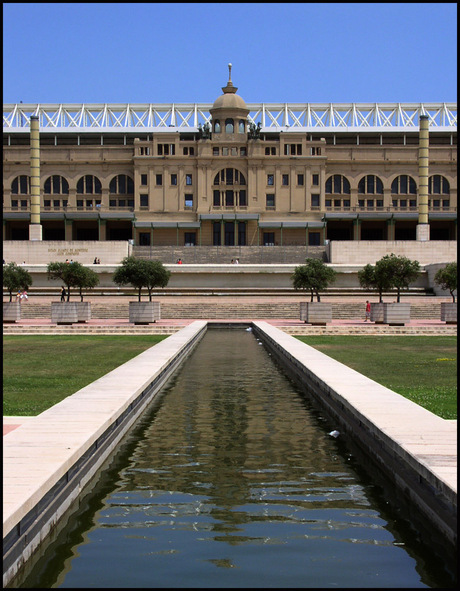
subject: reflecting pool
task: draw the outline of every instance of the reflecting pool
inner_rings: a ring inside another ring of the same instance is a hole
[[[206,335],[127,438],[110,467],[101,474],[100,481],[20,586],[27,587],[94,587],[127,588],[166,587],[237,588],[348,587],[393,588],[450,586],[451,580],[411,541],[412,535],[387,504],[381,489],[370,480],[339,438],[327,434],[336,427],[296,388],[250,331],[212,329]]]

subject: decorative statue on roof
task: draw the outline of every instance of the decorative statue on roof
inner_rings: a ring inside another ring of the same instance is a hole
[[[260,139],[261,128],[261,124],[259,121],[256,126],[254,122],[249,123],[248,139]]]
[[[210,139],[211,137],[211,130],[210,126],[208,122],[206,122],[203,127],[200,122],[198,125],[198,138],[201,139]]]

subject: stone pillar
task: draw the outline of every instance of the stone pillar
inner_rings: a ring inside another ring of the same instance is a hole
[[[39,117],[31,115],[30,120],[30,145],[31,149],[30,156],[30,172],[31,180],[30,184],[31,198],[31,215],[29,229],[29,240],[42,240],[42,227],[40,221],[40,160]]]
[[[73,221],[70,219],[65,218],[65,240],[68,241],[72,241],[73,239]]]
[[[419,156],[418,160],[419,168],[418,208],[419,211],[416,240],[420,241],[428,241],[430,238],[430,229],[428,221],[428,181],[429,159],[429,118],[425,115],[420,115],[419,147]]]

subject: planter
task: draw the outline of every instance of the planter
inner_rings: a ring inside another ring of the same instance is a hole
[[[78,314],[77,303],[73,302],[51,302],[51,322],[59,325],[64,324],[72,324],[78,322]]]
[[[3,323],[13,322],[18,322],[21,318],[21,309],[19,300],[14,302],[3,302]]]
[[[161,318],[160,311],[160,302],[149,301],[147,302],[129,302],[129,322],[136,324],[147,324],[155,322]]]
[[[445,321],[448,324],[457,324],[457,303],[447,303],[443,302],[441,305],[441,321]]]
[[[380,302],[378,303],[371,303],[371,306],[370,321],[374,322],[378,324],[382,323],[383,325],[384,319],[384,308],[385,304]]]
[[[396,326],[402,326],[410,322],[410,303],[385,303],[384,306],[384,323],[389,325]]]
[[[330,304],[319,302],[300,302],[300,320],[313,325],[326,325],[327,323],[332,321],[332,307]]]
[[[83,323],[89,321],[91,318],[91,303],[89,302],[76,302],[77,310],[78,321],[79,323]]]

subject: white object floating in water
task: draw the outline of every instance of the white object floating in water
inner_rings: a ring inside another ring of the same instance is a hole
[[[340,432],[336,430],[334,430],[330,432],[329,435],[335,438],[337,438],[340,434]]]

